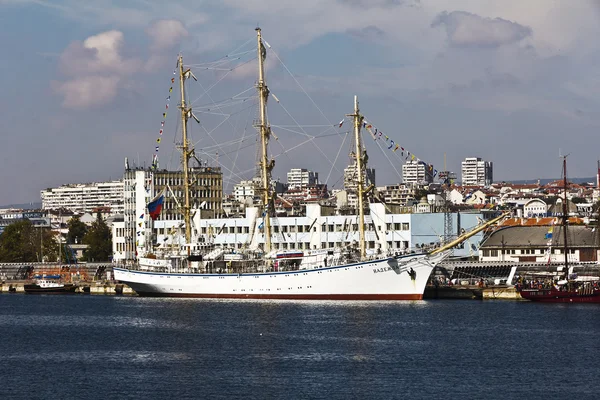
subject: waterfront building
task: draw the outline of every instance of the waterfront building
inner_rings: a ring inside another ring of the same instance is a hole
[[[319,183],[318,177],[318,173],[302,168],[292,168],[287,174],[287,178],[288,190],[302,189],[309,186],[313,186]]]
[[[425,185],[433,182],[433,178],[434,172],[433,165],[429,165],[422,161],[408,160],[402,167],[402,172],[403,180],[405,184],[414,184]]]
[[[491,186],[493,179],[493,162],[485,161],[480,158],[472,158],[465,158],[461,165],[462,181],[462,186]]]
[[[337,215],[334,206],[324,206],[317,203],[305,204],[305,212],[295,216],[278,217],[272,220],[272,248],[275,253],[292,250],[313,250],[348,246],[355,247],[359,239],[358,219],[357,215]],[[434,246],[439,240],[439,234],[444,231],[445,213],[398,213],[395,208],[379,203],[371,203],[365,219],[366,227],[365,237],[367,250],[372,254],[389,250],[404,253]],[[258,207],[246,207],[244,216],[237,218],[201,218],[198,212],[193,217],[193,228],[198,230],[199,242],[211,249],[210,255],[213,259],[224,253],[234,253],[244,249],[263,249],[265,238],[258,227],[262,219]],[[180,221],[159,219],[155,221],[153,234],[159,246],[168,247],[184,240]],[[451,219],[457,237],[463,229],[469,230],[475,227],[483,216],[480,212],[472,213],[451,213]],[[469,244],[455,250],[454,255],[460,257],[477,256],[477,249],[475,245],[482,240],[482,232],[469,239]],[[122,237],[126,232],[122,229],[113,229],[113,242],[118,243],[125,242]],[[118,261],[124,259],[115,247],[114,259]]]
[[[532,226],[508,226],[494,231],[481,245],[479,255],[480,261],[540,262],[565,262],[565,256],[562,227],[560,225]],[[599,249],[596,243],[594,230],[584,225],[574,225],[568,227],[567,231],[569,248],[567,250],[568,263],[589,262],[597,262],[599,258]],[[545,218],[549,223],[553,218]]]
[[[159,194],[164,193],[164,201],[160,215],[159,220],[167,222],[178,229],[182,229],[183,212],[182,214],[184,175],[182,171],[175,171],[144,169],[126,169],[124,175],[124,205],[123,220],[113,222],[113,255],[115,261],[132,260],[136,258],[139,249],[143,248],[150,238],[146,236],[146,226],[152,222],[146,208],[148,203]],[[223,183],[221,168],[215,167],[190,167],[189,172],[189,179],[193,183],[190,188],[190,208],[196,210],[197,218],[216,218],[222,215],[222,205]]]
[[[123,180],[115,180],[115,181],[78,184],[69,184],[61,186],[57,188],[49,188],[41,191],[42,210],[52,210],[65,209],[77,214],[90,213],[96,208],[101,207],[109,207],[112,214],[122,214],[124,210],[123,199]]]

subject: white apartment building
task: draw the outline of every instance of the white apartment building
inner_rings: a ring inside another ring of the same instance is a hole
[[[433,166],[429,165],[422,161],[410,160],[402,166],[402,170],[403,180],[405,184],[427,184],[433,182]]]
[[[482,160],[481,158],[471,157],[473,158],[466,158],[462,163],[461,169],[462,175],[462,186],[488,186],[492,184],[493,178],[493,166],[492,162]]]
[[[66,209],[74,213],[92,213],[94,208],[103,207],[110,207],[112,214],[122,214],[124,210],[123,199],[123,181],[117,180],[118,181],[87,183],[83,184],[70,184],[61,186],[57,188],[49,188],[41,191],[42,210],[56,210],[62,208]]]
[[[319,183],[318,178],[318,173],[302,168],[292,168],[287,174],[287,181],[289,190],[302,189]]]
[[[259,183],[253,180],[244,180],[239,183],[234,185],[233,194],[235,200],[240,202],[244,202],[248,198],[253,198],[259,194],[257,188]]]

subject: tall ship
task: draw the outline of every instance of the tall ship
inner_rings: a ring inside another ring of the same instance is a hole
[[[253,224],[252,230],[265,238],[261,249],[231,255],[224,264],[216,268],[209,248],[203,247],[193,223],[194,210],[190,207],[190,192],[189,163],[193,150],[187,136],[187,119],[196,118],[186,104],[185,80],[193,76],[184,67],[182,56],[178,57],[177,69],[179,73],[181,125],[182,139],[181,143],[184,192],[181,206],[185,233],[185,243],[178,245],[168,254],[155,255],[150,249],[146,254],[140,254],[136,265],[114,266],[114,278],[129,286],[141,296],[218,298],[367,300],[422,300],[426,284],[433,269],[451,254],[453,247],[499,220],[502,216],[494,219],[451,242],[434,250],[404,254],[382,254],[367,252],[365,234],[365,213],[367,193],[374,188],[365,184],[365,174],[367,158],[361,135],[364,117],[360,113],[358,100],[355,95],[353,112],[347,115],[353,122],[354,147],[351,154],[356,166],[358,240],[354,245],[345,247],[277,252],[273,249],[271,241],[275,194],[271,184],[271,173],[275,161],[269,158],[268,147],[272,133],[267,118],[266,108],[269,91],[266,84],[264,63],[266,51],[260,28],[257,28],[258,81],[256,85],[259,102],[259,119],[256,124],[259,136],[259,157],[261,206],[257,218],[260,224]],[[153,220],[160,212],[164,196],[162,191],[149,203],[147,209]]]
[[[521,282],[516,285],[522,298],[535,302],[558,303],[600,303],[600,278],[596,276],[577,276],[573,274],[569,264],[568,253],[569,255],[568,222],[567,189],[568,188],[566,155],[564,156],[562,168],[563,174],[563,190],[561,227],[562,235],[562,248],[564,256],[564,264],[561,269],[562,273],[553,279],[531,279],[526,282]]]

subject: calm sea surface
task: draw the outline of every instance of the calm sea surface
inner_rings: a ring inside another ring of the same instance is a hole
[[[0,298],[0,399],[48,399],[71,398],[104,399],[141,398],[176,399],[296,399],[311,398],[334,399],[538,399],[600,399],[600,305],[547,305],[522,302],[478,301],[357,302],[259,301],[213,301],[79,295],[70,296],[2,294]]]

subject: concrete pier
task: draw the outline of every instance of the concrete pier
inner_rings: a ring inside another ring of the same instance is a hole
[[[24,293],[24,283],[22,282],[16,283],[18,282],[13,282],[15,283],[4,283],[2,284],[0,292],[5,293]]]

